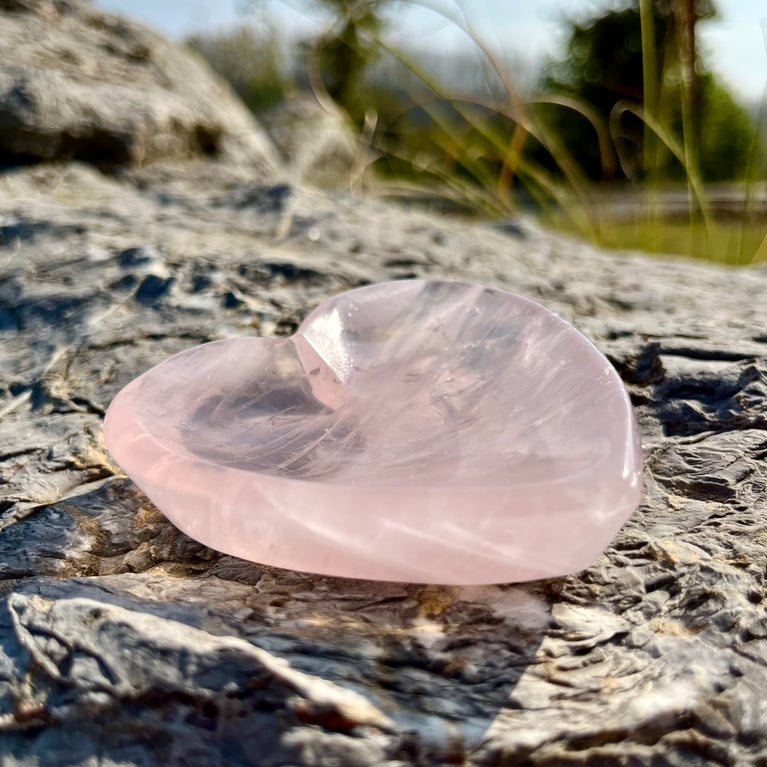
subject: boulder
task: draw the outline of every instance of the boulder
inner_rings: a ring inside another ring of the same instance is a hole
[[[166,159],[176,160],[199,156],[218,157],[251,167],[254,173],[267,173],[275,167],[276,155],[257,122],[228,87],[195,53],[167,41],[139,23],[96,10],[84,0],[0,0],[0,165],[8,166],[44,160],[76,159],[107,168]]]
[[[767,304],[765,267],[735,270],[678,259],[609,253],[544,231],[524,219],[504,227],[443,218],[344,193],[324,194],[251,179],[239,170],[202,162],[176,175],[160,165],[125,172],[119,181],[81,165],[35,166],[4,175],[0,186],[0,752],[4,766],[327,765],[524,765],[536,767],[646,765],[763,765],[767,746],[767,595]],[[505,288],[541,302],[577,325],[612,361],[630,391],[642,433],[646,470],[643,504],[598,562],[584,572],[546,581],[467,588],[344,580],[276,569],[220,554],[189,539],[167,521],[108,457],[100,434],[104,410],[116,392],[144,369],[193,344],[234,335],[286,335],[324,297],[369,282],[412,276],[469,280]]]

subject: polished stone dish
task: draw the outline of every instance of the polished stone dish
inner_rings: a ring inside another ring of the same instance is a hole
[[[194,347],[159,364],[126,386],[112,402],[104,426],[106,445],[123,468],[171,520],[190,536],[216,549],[262,563],[337,576],[435,583],[477,584],[553,577],[582,569],[595,560],[637,506],[641,490],[641,452],[630,402],[619,376],[597,349],[567,322],[532,301],[498,290],[457,282],[407,280],[364,287],[332,297],[311,313],[291,338],[235,338]]]

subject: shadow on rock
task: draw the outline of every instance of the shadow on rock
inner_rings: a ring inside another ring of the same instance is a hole
[[[265,765],[307,760],[307,748],[324,759],[343,758],[345,764],[460,763],[477,747],[501,709],[508,705],[517,682],[534,657],[549,624],[548,606],[525,587],[454,588],[343,580],[263,568],[229,557],[220,557],[205,574],[181,579],[130,573],[86,579],[30,579],[6,595],[0,608],[0,662],[30,682],[24,689],[0,681],[0,717],[15,717],[16,731],[0,733],[3,750],[21,761],[35,757],[41,765],[52,765],[74,748],[95,754],[98,741],[131,752],[131,763],[205,765],[222,763]]]

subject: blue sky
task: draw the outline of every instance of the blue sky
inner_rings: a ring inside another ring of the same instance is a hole
[[[561,42],[561,28],[557,21],[564,14],[582,15],[605,6],[606,2],[598,0],[462,0],[466,14],[483,38],[498,48],[512,51],[524,60],[534,62],[546,55],[556,53]],[[759,99],[767,82],[767,55],[766,51],[767,3],[763,0],[716,0],[720,18],[700,25],[702,42],[710,51],[716,69],[740,97],[752,101]],[[96,0],[96,5],[140,19],[166,34],[177,38],[196,30],[230,25],[242,19],[242,0]],[[421,9],[403,14],[399,23],[401,38],[444,49],[461,45],[461,35],[437,17]],[[305,11],[306,5],[294,0],[266,2],[272,17],[283,27],[294,32],[311,29],[316,20]]]

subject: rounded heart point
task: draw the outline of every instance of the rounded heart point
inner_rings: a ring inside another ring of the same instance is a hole
[[[591,343],[566,322],[534,302],[503,291],[457,282],[406,280],[360,288],[332,297],[311,313],[293,336],[286,339],[236,338],[191,348],[156,366],[122,389],[109,408],[104,428],[107,447],[126,472],[175,525],[195,539],[218,550],[265,564],[337,576],[446,584],[483,584],[552,577],[580,570],[592,563],[635,509],[641,494],[641,452],[631,405],[618,374]]]

